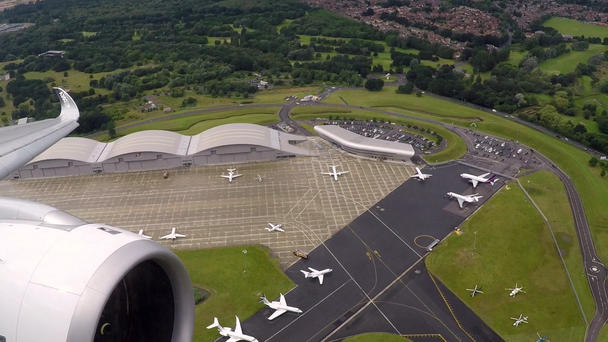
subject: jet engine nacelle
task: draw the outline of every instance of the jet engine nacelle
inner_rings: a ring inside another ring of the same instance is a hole
[[[179,342],[192,340],[194,317],[193,291],[188,274],[177,256],[161,245],[128,231],[102,224],[89,224],[67,213],[48,206],[28,201],[0,198],[0,342],[36,342],[168,341]]]

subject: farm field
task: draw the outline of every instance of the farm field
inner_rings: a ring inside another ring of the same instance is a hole
[[[560,17],[552,17],[543,23],[542,25],[547,27],[551,27],[555,29],[561,33],[570,35],[574,36],[597,37],[603,38],[608,37],[608,27],[605,27],[597,25],[584,23],[577,20]]]
[[[579,63],[587,63],[588,58],[594,55],[600,54],[607,50],[608,50],[607,46],[599,44],[590,44],[588,50],[582,51],[571,51],[555,58],[549,59],[540,63],[539,68],[544,72],[552,74],[565,74],[574,71]]]

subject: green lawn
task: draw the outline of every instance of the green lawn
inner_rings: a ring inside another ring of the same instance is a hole
[[[293,109],[291,117],[295,120],[312,120],[318,118],[327,118],[330,116],[339,116],[349,118],[364,120],[378,119],[405,125],[410,124],[425,129],[429,129],[443,137],[447,143],[447,147],[439,152],[422,156],[428,163],[439,163],[460,158],[466,153],[466,144],[456,134],[438,125],[428,123],[415,120],[401,118],[394,116],[378,113],[362,110],[353,110],[338,107],[334,108],[314,107],[298,107]],[[418,134],[422,133],[412,130]]]
[[[64,78],[64,72],[56,72],[51,70],[44,72],[28,72],[24,74],[26,79],[35,79],[47,81],[48,84],[53,86],[70,89],[71,91],[76,92],[86,91],[90,88],[89,83],[92,79],[96,79],[98,80],[102,77],[110,73],[111,72],[104,72],[92,74],[86,73],[72,69],[67,71],[68,76]],[[104,89],[95,89],[96,93],[103,94],[109,93],[109,91]],[[89,76],[93,75],[93,78]]]
[[[492,328],[507,341],[535,341],[537,331],[555,341],[581,341],[585,333],[585,327],[549,233],[540,215],[515,183],[510,183],[510,190],[502,189],[461,226],[462,235],[453,234],[425,260],[429,270],[439,278]],[[526,293],[510,298],[505,288],[512,287],[516,283],[523,285]],[[515,328],[510,318],[523,314],[529,317],[529,323]],[[484,293],[472,298],[466,290],[476,284],[481,285]]]
[[[217,317],[220,323],[226,326],[234,327],[234,316],[238,315],[242,322],[262,308],[263,304],[258,302],[259,296],[263,293],[270,299],[278,298],[279,293],[284,293],[294,286],[287,276],[280,270],[278,260],[270,257],[269,250],[260,246],[239,246],[235,247],[216,248],[197,250],[178,250],[174,251],[180,258],[186,267],[194,286],[203,288],[212,294],[209,299],[195,307],[195,320],[194,341],[206,342],[215,340],[219,335],[216,329],[206,330],[206,326],[212,323],[213,317]]]
[[[272,107],[253,108],[249,108],[226,111],[222,111],[200,114],[154,122],[128,129],[119,131],[119,137],[135,132],[146,130],[164,130],[173,131],[181,134],[190,135],[197,134],[207,129],[217,126],[230,123],[244,123],[267,124],[279,122],[279,118],[277,114],[279,108],[270,106]],[[102,135],[96,139],[104,142],[108,140],[108,135]]]
[[[231,42],[231,38],[229,37],[212,37],[208,36],[207,38],[208,40],[207,45],[215,45],[215,41],[219,41],[222,45],[224,42],[225,41],[227,45],[228,44]]]
[[[602,53],[608,49],[607,46],[599,44],[590,44],[588,50],[582,51],[571,51],[558,57],[546,60],[541,63],[539,67],[544,72],[555,74],[559,73],[564,74],[574,71],[579,63],[587,63],[588,58],[594,55]]]
[[[345,342],[406,342],[411,340],[401,336],[393,334],[385,333],[367,333],[363,334],[357,335],[350,337],[343,340]]]
[[[587,24],[577,20],[559,17],[553,17],[543,23],[543,26],[551,27],[563,34],[568,34],[574,36],[597,37],[603,38],[608,36],[608,27],[600,26],[599,25]]]
[[[518,66],[521,61],[526,56],[527,52],[526,51],[522,51],[512,50],[511,49],[509,57],[508,62],[513,65]]]
[[[564,257],[567,267],[570,273],[575,287],[587,318],[590,321],[594,314],[595,309],[595,305],[588,285],[581,253],[568,200],[565,191],[564,186],[556,175],[547,171],[540,171],[533,174],[521,178],[520,181],[526,190],[541,209],[547,218],[552,228]]]
[[[286,104],[285,98],[291,96],[296,96],[299,98],[309,95],[315,95],[321,93],[323,89],[319,87],[304,87],[300,88],[277,88],[269,90],[259,90],[250,100],[254,103]]]

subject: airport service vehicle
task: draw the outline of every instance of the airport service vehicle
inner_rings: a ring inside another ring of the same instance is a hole
[[[235,316],[236,320],[236,324],[234,330],[230,328],[226,327],[222,327],[219,323],[218,319],[215,316],[213,323],[206,328],[209,329],[217,328],[220,335],[230,338],[225,342],[235,342],[242,341],[255,342],[259,342],[255,337],[243,334],[239,318]]]
[[[484,197],[476,193],[475,194],[467,195],[463,195],[452,192],[448,192],[446,195],[451,198],[453,198],[457,199],[460,208],[463,208],[463,203],[465,202],[469,203],[478,202],[480,198]]]
[[[260,301],[272,309],[277,310],[273,314],[268,317],[268,320],[273,320],[286,312],[302,313],[302,310],[296,307],[292,307],[287,305],[284,295],[280,293],[280,297],[279,301],[275,301],[271,302],[267,300],[267,299],[263,294],[260,298]]]
[[[293,251],[293,253],[294,255],[303,259],[308,259],[308,254],[301,250],[297,249]]]
[[[336,165],[332,165],[331,167],[332,171],[330,172],[323,172],[320,174],[329,175],[334,178],[335,182],[336,181],[338,180],[338,176],[340,176],[344,174],[349,173],[349,171],[343,171],[339,172],[337,171],[337,167]]]
[[[481,175],[477,176],[466,173],[463,173],[459,176],[467,180],[472,183],[474,189],[478,184],[479,183],[490,183],[492,186],[499,179],[494,175],[490,176],[490,173],[485,173]]]
[[[304,274],[305,278],[316,278],[318,279],[320,284],[322,285],[323,283],[324,275],[328,273],[332,272],[332,269],[317,270],[311,267],[308,267],[309,271],[300,270]]]
[[[409,177],[411,178],[415,178],[420,181],[422,181],[426,179],[431,177],[433,175],[429,174],[426,174],[422,173],[418,167],[414,168],[416,169],[417,173]]]

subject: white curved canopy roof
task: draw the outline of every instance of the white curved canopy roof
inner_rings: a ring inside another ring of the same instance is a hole
[[[102,143],[91,139],[74,137],[64,138],[27,164],[48,160],[74,160],[92,163],[100,163],[112,158],[131,153],[151,152],[171,154],[179,156],[186,156],[222,146],[237,145],[247,145],[262,146],[299,155],[312,155],[309,150],[290,144],[290,141],[306,141],[305,137],[282,132],[263,126],[252,124],[229,124],[215,127],[197,135],[191,137],[168,131],[156,130],[143,131],[130,134],[109,143]]]
[[[91,139],[76,137],[68,137],[62,139],[45,151],[32,160],[30,164],[43,160],[64,159],[76,160],[77,161],[92,163],[96,162],[106,146],[106,144]],[[69,159],[65,157],[69,155]]]
[[[296,135],[280,132],[267,127],[253,124],[241,123],[235,123],[218,126],[205,131],[197,135],[193,136],[188,151],[188,155],[192,155],[204,151],[222,146],[233,145],[255,145],[298,154],[308,155],[310,153],[306,150],[288,143],[291,140],[302,141],[306,139]]]
[[[352,132],[335,125],[320,125],[313,128],[321,136],[331,140],[341,145],[358,150],[371,152],[386,153],[409,158],[413,156],[415,152],[412,146],[409,144],[393,141],[369,138]]]
[[[155,130],[148,130],[130,134],[120,138],[115,141],[108,144],[99,158],[99,162],[105,160],[122,155],[131,153],[148,152],[155,152],[172,154],[177,155],[184,155],[187,151],[190,137],[169,131]]]

